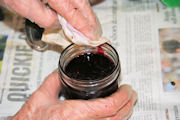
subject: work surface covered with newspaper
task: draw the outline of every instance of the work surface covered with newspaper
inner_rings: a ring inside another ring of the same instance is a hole
[[[138,101],[134,109],[134,112],[131,118],[133,120],[180,120],[180,8],[168,8],[159,1],[157,0],[106,0],[98,5],[92,6],[99,19],[103,29],[103,35],[112,41],[112,45],[117,49],[120,58],[122,71],[121,76],[122,80],[119,84],[130,84],[138,92]],[[2,14],[0,24],[0,119],[9,116],[13,116],[30,96],[39,86],[46,77],[49,74],[57,68],[59,58],[62,48],[50,46],[48,50],[42,52],[32,49],[27,42],[24,27],[24,19],[17,15],[15,15],[1,8]]]

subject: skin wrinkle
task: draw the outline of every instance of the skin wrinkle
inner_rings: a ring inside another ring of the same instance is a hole
[[[48,7],[47,7],[38,0],[36,2],[32,2],[37,4],[32,5],[32,8],[30,9],[27,17],[32,21],[35,21],[38,25],[39,23],[40,28],[42,26],[46,28],[53,25],[54,23],[55,20],[56,22],[57,18],[57,17],[55,13]],[[40,16],[44,17],[41,19],[36,19]],[[40,8],[37,12],[36,8]],[[46,15],[44,16],[40,15],[42,14]],[[52,19],[55,17],[56,19]],[[37,15],[34,15],[35,14]]]
[[[123,95],[121,96],[125,96],[123,101],[120,106],[115,106],[116,104],[113,105],[117,108],[117,112],[116,110],[114,114],[116,114],[119,109],[123,107],[123,106],[127,103],[125,102],[129,100],[131,95],[132,95],[132,92],[131,92],[128,94]],[[117,99],[112,99],[111,97],[111,101],[114,103],[118,103],[119,100]]]
[[[132,114],[133,110],[134,103],[136,102],[137,95],[135,91],[134,90],[132,97],[131,98],[125,106],[126,107],[122,107],[124,108],[120,109],[119,113],[117,113],[117,115],[113,118],[112,116],[113,119],[111,120],[117,120],[115,119],[120,118],[120,120],[127,120],[125,118],[131,117],[129,116]],[[122,112],[122,111],[126,111],[127,112]]]
[[[130,108],[132,105],[133,104],[132,101],[130,103],[129,101],[125,110],[128,110],[128,112],[124,113],[119,112],[121,113],[121,114],[117,116],[116,116],[111,120],[116,120],[118,118],[121,120],[126,120],[126,116],[130,117],[129,116],[129,113],[131,115],[133,113],[131,113],[133,110],[133,108]]]
[[[50,97],[56,97],[50,93],[52,93],[52,89],[55,89],[53,88],[49,90],[46,89],[48,88],[42,87],[41,86],[41,90],[45,93]],[[56,96],[57,96],[57,95],[56,94]]]
[[[36,115],[31,119],[36,120],[36,118],[37,118],[41,119],[43,115],[43,113],[41,112],[43,112],[41,107],[37,108],[35,112],[32,114]]]
[[[87,1],[86,0],[80,1],[79,0],[71,0],[71,1],[76,7],[79,8],[78,10],[80,11],[85,18],[88,18],[87,14],[88,15],[88,13],[87,12],[89,12],[89,9],[87,10],[87,7],[83,7],[87,5]],[[87,19],[89,23],[89,19]],[[86,13],[83,12],[86,11]],[[81,3],[80,5],[79,3]],[[77,4],[78,1],[78,4]],[[85,9],[86,9],[86,10]],[[86,10],[87,10],[87,11]]]
[[[44,87],[41,87],[41,90],[45,93],[50,97],[52,97],[52,96],[49,91],[50,91],[52,90],[48,90]]]
[[[68,16],[71,20],[71,24],[82,24],[80,23],[78,22],[80,21],[76,21],[76,15],[77,17],[79,13],[80,15],[80,11],[77,9],[78,10],[72,9],[71,12],[70,10],[68,15],[67,13],[67,18]],[[89,24],[87,23],[89,22],[85,21],[86,24],[84,25],[86,26]],[[82,17],[84,16],[82,16],[80,17],[83,19],[86,19]],[[84,27],[85,26],[81,26],[78,28],[81,29],[80,27]]]
[[[118,110],[124,106],[127,102],[126,101],[130,100],[133,93],[132,90],[132,88],[127,87],[122,90],[121,88],[121,96],[119,94],[118,97],[121,97],[121,104],[120,106],[116,106],[117,109],[118,107]],[[118,103],[119,101],[119,99],[116,99],[108,98],[112,100],[109,100],[113,102],[113,103]],[[123,90],[126,90],[128,92],[123,92]],[[114,93],[114,95],[115,95],[115,94]],[[116,105],[117,104],[115,104],[115,105]]]
[[[123,119],[125,120],[129,120],[133,113],[133,108],[132,111],[130,111],[128,115]]]
[[[82,102],[84,101],[82,100],[78,101],[74,100],[67,100],[65,103],[67,104],[67,108],[69,111],[64,113],[64,115],[66,119],[71,118],[73,120],[91,120],[91,118],[88,118],[88,114],[91,114],[91,112],[84,111],[86,110],[84,109],[88,106]],[[73,118],[72,116],[73,114]]]
[[[31,6],[26,8],[30,8],[25,12],[27,13],[23,15],[31,21],[31,22],[35,22],[35,19],[34,17],[36,17],[32,15],[34,10],[33,7],[35,6],[34,3],[35,2],[31,2],[29,3],[30,5]],[[40,11],[38,10],[36,14]],[[37,21],[36,21],[37,24],[39,22]],[[32,0],[27,0],[30,1]],[[42,8],[42,7],[41,6],[41,8]]]
[[[24,16],[30,19],[32,19],[28,16],[30,16],[29,13],[29,12],[31,9],[32,3],[30,3],[30,0],[27,1],[29,2],[27,2],[23,0],[6,0],[6,4],[9,6],[10,6],[14,9],[16,13],[20,13],[21,16]],[[20,8],[19,5],[19,4],[21,4]],[[31,4],[31,6],[28,5]],[[24,12],[19,12],[22,11]]]
[[[41,90],[42,88],[42,91],[48,92],[49,96],[53,97],[54,99],[54,97],[57,98],[58,98],[59,90],[60,92],[61,87],[58,86],[61,86],[60,81],[59,75],[55,75],[57,74],[54,72],[49,76],[52,78],[54,78],[52,79],[56,81],[54,82],[45,81],[43,86],[40,86],[39,90],[40,89]],[[52,87],[50,86],[54,86],[53,88],[49,90],[48,88]],[[48,78],[50,77],[46,78],[46,79],[50,79]],[[55,82],[55,85],[54,84]]]
[[[27,119],[30,119],[28,120],[32,119],[32,114],[34,114],[36,110],[36,107],[33,106],[37,106],[33,103],[26,102],[25,106],[26,106],[27,109],[25,110],[28,111],[27,114]],[[26,118],[26,117],[25,116],[25,118]]]
[[[73,7],[72,6],[72,5],[69,0],[57,0],[59,1],[53,0],[48,0],[49,5],[56,10],[56,11],[60,13],[60,15],[65,16],[66,13],[69,12],[69,8],[71,11]]]
[[[38,109],[40,109],[42,113],[41,114],[43,114],[43,117],[42,115],[41,119],[42,120],[63,120],[63,117],[59,111],[62,111],[61,106],[63,105],[61,104],[62,102],[57,101],[53,103],[45,106],[42,106]],[[39,113],[36,113],[39,111],[34,112],[37,114],[39,114]],[[36,117],[39,118],[36,120],[39,120],[40,118]],[[45,114],[44,112],[45,110]],[[35,120],[34,118],[33,120]]]
[[[47,112],[49,110],[48,107],[49,105],[41,106],[37,108],[37,110],[35,111],[35,113],[34,113],[36,116],[33,118],[33,120],[36,120],[38,118],[39,119],[45,120],[46,117],[47,117],[48,114],[46,114],[46,113],[49,113]],[[44,112],[44,109],[47,109],[46,111],[46,113],[43,113]],[[37,116],[38,115],[38,116]]]
[[[8,6],[8,8],[12,8],[14,9],[13,11],[18,13],[18,12],[23,10],[24,14],[21,13],[21,15],[27,15],[28,11],[26,10],[28,8],[23,6],[26,6],[26,2],[25,3],[23,3],[23,0],[4,0],[4,2],[6,4],[6,6]],[[19,4],[22,4],[21,7],[19,7]],[[18,1],[18,2],[17,2]],[[11,6],[11,7],[10,7]],[[23,8],[22,8],[23,7]],[[29,7],[28,7],[29,8]],[[15,11],[14,10],[15,10]]]
[[[127,120],[127,118],[129,118],[132,115],[132,112],[133,112],[133,108],[125,109],[129,111],[125,113],[125,114],[121,112],[117,112],[117,114],[116,115],[109,116],[105,118],[99,118],[98,120],[106,120],[106,119],[109,119],[109,120]],[[131,104],[131,103],[130,103]],[[97,119],[96,120],[97,120]]]
[[[60,119],[65,120],[64,116],[63,115],[62,113],[61,115],[62,108],[61,110],[59,104],[56,104],[58,105],[54,105],[56,106],[54,107],[48,111],[49,114],[47,115],[53,115],[54,120],[62,120]],[[52,118],[53,117],[49,116],[45,119],[47,120],[52,119]],[[60,113],[60,114],[59,115],[59,113]]]
[[[48,3],[48,0],[39,0],[45,4]]]
[[[88,104],[85,105],[87,106],[85,110],[87,110],[84,112],[89,113],[89,111],[92,111],[92,113],[96,113],[96,108],[95,108]],[[99,114],[95,114],[95,117],[99,117]],[[88,117],[92,117],[92,115],[88,114]]]
[[[77,28],[76,29],[84,31],[87,30],[89,31],[93,29],[90,27],[89,28],[89,24],[87,20],[87,18],[86,20],[84,16],[80,16],[78,15],[80,14],[79,10],[76,10],[72,9],[74,10],[68,12],[71,14],[67,14],[67,17],[71,18],[70,19],[70,21],[69,22],[73,25],[78,24]],[[79,18],[84,19],[84,21],[79,21],[77,20],[77,16],[79,16]]]
[[[1,6],[5,5],[5,4],[4,0],[0,0],[0,6],[3,5]]]
[[[30,118],[31,118],[33,113],[34,113],[36,109],[37,108],[32,106],[34,105],[30,105],[28,104],[29,107],[27,111],[31,111],[32,112],[28,112],[29,119]]]
[[[5,2],[7,5],[9,9],[11,7],[15,13],[17,13],[27,18],[33,22],[35,22],[41,26],[46,27],[44,28],[51,26],[52,26],[52,23],[53,25],[56,20],[57,22],[57,17],[54,11],[53,11],[49,8],[48,8],[43,4],[41,4],[43,3],[39,1],[41,0],[6,0]],[[21,6],[18,5],[21,4]],[[37,8],[38,10],[38,11],[36,10]]]
[[[39,92],[36,92],[36,94],[32,94],[31,99],[31,103],[28,103],[32,105],[32,106],[36,106],[37,108],[40,107],[40,104],[37,103],[39,102],[44,105],[48,104],[51,102],[49,100],[45,102],[44,102],[43,98],[44,99],[47,97],[43,95],[45,94],[41,91],[37,91]],[[42,96],[41,97],[37,99],[38,96]]]
[[[47,15],[47,17],[46,17],[44,22],[42,22],[43,24],[42,26],[40,25],[40,27],[49,28],[49,27],[55,27],[55,26],[59,26],[59,22],[58,22],[58,19],[56,13],[53,10],[51,10],[51,8],[48,7],[43,9],[48,9],[46,11],[48,15]],[[54,17],[54,19],[52,18],[52,16],[56,16],[56,17]],[[53,19],[53,20],[52,19]],[[50,22],[49,21],[50,21]],[[40,24],[40,23],[39,23]],[[54,25],[54,26],[53,26]]]
[[[84,33],[88,33],[90,35],[86,37],[93,36],[98,36],[94,38],[91,37],[91,40],[96,40],[101,36],[102,32],[100,28],[101,28],[96,20],[97,19],[95,15],[91,16],[90,14],[94,14],[93,10],[89,8],[91,7],[90,6],[88,2],[89,1],[83,0],[71,0],[78,9],[79,7],[78,11],[79,10],[87,21],[87,27],[85,26],[78,29],[82,29],[80,30],[84,31]],[[87,28],[89,27],[89,25],[91,29],[88,30]],[[87,3],[89,7],[84,6],[86,5]],[[82,4],[79,4],[80,3]],[[89,32],[90,31],[92,32]]]
[[[77,109],[75,105],[74,107],[71,103],[73,102],[70,102],[66,101],[65,104],[65,111],[62,111],[64,118],[66,120],[70,118],[73,120],[81,120],[82,117],[82,120],[83,120],[83,117],[81,113],[78,112],[80,111],[75,109]]]
[[[115,106],[113,99],[111,99],[108,101],[108,105],[106,101],[105,101],[104,105],[104,109],[106,109],[109,114],[108,116],[114,116],[117,112],[118,110],[118,108],[119,107]]]
[[[24,109],[21,111],[24,111],[20,113],[21,115],[14,119],[11,120],[18,120],[16,119],[20,120],[18,119],[23,120],[21,119],[27,120],[31,120],[32,119],[32,115],[33,111],[35,111],[35,109],[33,109],[33,107],[27,102],[23,105],[22,109]],[[27,111],[28,111],[28,112],[27,113]]]

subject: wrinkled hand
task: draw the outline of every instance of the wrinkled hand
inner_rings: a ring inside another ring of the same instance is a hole
[[[4,5],[5,6],[10,9],[24,17],[29,19],[37,24],[42,27],[47,28],[52,26],[58,23],[57,13],[64,17],[71,25],[81,32],[86,36],[91,39],[95,39],[99,33],[99,30],[97,21],[92,9],[91,8],[89,4],[88,0],[0,0]],[[51,7],[48,7],[44,4],[47,4]]]
[[[106,120],[108,117],[108,120],[124,120],[128,118],[129,118],[132,113],[134,104],[137,98],[137,95],[135,91],[133,91],[131,87],[127,85],[122,85],[124,86],[120,87],[118,91],[110,96],[105,98],[101,98],[90,100],[66,100],[62,101],[58,99],[58,94],[60,90],[61,84],[59,79],[59,75],[56,71],[48,76],[44,82],[36,92],[34,92],[27,102],[24,105],[18,113],[14,116],[12,120]]]

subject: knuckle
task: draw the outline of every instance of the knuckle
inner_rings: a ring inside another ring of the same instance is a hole
[[[56,3],[57,0],[48,0],[48,3]],[[61,0],[61,1],[62,1],[63,0]]]
[[[46,18],[46,19],[40,22],[39,25],[42,27],[46,28],[50,28],[52,25],[53,27],[53,25],[55,21],[54,19],[50,18]]]
[[[134,98],[137,99],[138,99],[138,95],[136,91],[133,91]]]
[[[68,13],[66,17],[70,19],[69,20],[72,24],[76,24],[78,22],[76,21],[78,16],[79,16],[79,11],[75,9],[71,10],[73,11],[69,11],[69,15]]]
[[[133,108],[134,104],[133,105],[133,100],[129,100],[128,104],[126,104],[127,109],[130,110]]]
[[[7,4],[5,5],[11,6],[13,4],[13,0],[5,0],[3,1]]]

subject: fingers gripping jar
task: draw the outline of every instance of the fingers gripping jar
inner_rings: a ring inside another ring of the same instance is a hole
[[[73,44],[72,44],[65,49],[62,53],[60,57],[59,64],[59,71],[62,84],[62,94],[64,95],[65,99],[86,99],[84,100],[108,96],[115,92],[118,88],[118,81],[120,74],[121,68],[120,70],[120,65],[118,53],[116,51],[110,44],[106,43],[102,45],[97,47],[84,46],[80,46]]]

